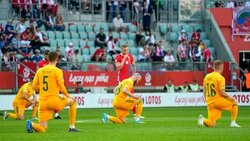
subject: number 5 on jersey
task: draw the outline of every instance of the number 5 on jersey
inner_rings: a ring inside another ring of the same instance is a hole
[[[44,86],[43,89],[44,91],[48,91],[48,84],[47,80],[48,76],[44,76],[43,78],[43,82]]]

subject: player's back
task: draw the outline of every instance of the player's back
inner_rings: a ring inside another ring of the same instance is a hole
[[[219,98],[221,98],[220,90],[225,90],[225,79],[222,75],[217,72],[214,72],[207,74],[205,78],[204,79],[203,83],[203,87],[206,88],[205,94],[206,92],[206,98],[207,104],[211,104],[212,103]]]
[[[56,67],[56,66],[50,65],[48,65],[41,68],[37,71],[36,77],[39,77],[34,79],[38,79],[39,91],[39,99],[41,100],[45,100],[50,96],[57,96],[59,95],[59,91],[60,89],[58,83],[59,81],[63,81],[62,70]]]
[[[127,96],[123,91],[124,88],[127,88],[129,92],[130,91],[133,89],[133,83],[134,83],[132,79],[130,78],[123,80],[118,86],[118,88],[115,94],[116,95],[115,98],[123,98],[121,99],[127,98]]]

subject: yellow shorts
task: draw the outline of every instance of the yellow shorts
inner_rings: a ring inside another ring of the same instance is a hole
[[[115,110],[116,114],[119,119],[123,119],[127,116],[129,115],[129,110],[132,110],[134,107],[138,102],[138,100],[130,97],[131,98],[121,99],[115,99],[113,103],[113,106]]]
[[[19,115],[23,116],[25,111],[26,110],[24,109],[29,107],[29,105],[22,104],[17,102],[13,102],[13,104],[12,102],[13,108],[16,114]]]
[[[50,97],[46,100],[40,100],[39,103],[38,114],[38,118],[39,122],[42,122],[52,119],[53,113],[55,110],[59,111],[63,110],[66,105],[67,105],[68,99],[69,98],[66,98],[62,99],[56,96],[52,96]]]
[[[208,119],[209,119],[214,122],[215,121],[219,119],[220,117],[221,119],[221,114],[222,110],[229,111],[231,111],[234,104],[234,102],[232,102],[224,98],[219,98],[219,99],[212,103],[207,106],[208,114]]]

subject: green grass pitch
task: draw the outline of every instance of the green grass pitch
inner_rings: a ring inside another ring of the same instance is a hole
[[[68,110],[61,111],[62,120],[53,120],[49,121],[47,133],[42,134],[35,133],[29,134],[25,132],[25,121],[17,121],[10,119],[4,121],[1,117],[0,122],[0,141],[79,141],[151,141],[226,141],[250,141],[250,107],[240,107],[239,110],[238,122],[243,128],[230,128],[230,113],[226,112],[223,112],[222,119],[218,120],[216,128],[197,128],[197,119],[199,114],[207,115],[205,107],[195,107],[191,108],[144,108],[143,114],[146,118],[144,120],[147,124],[134,124],[131,114],[127,119],[127,124],[115,124],[111,123],[103,124],[101,122],[101,116],[102,112],[114,115],[113,109],[78,109],[77,114],[77,121],[76,126],[83,131],[79,133],[68,133]],[[26,119],[31,115],[31,111],[26,111]]]

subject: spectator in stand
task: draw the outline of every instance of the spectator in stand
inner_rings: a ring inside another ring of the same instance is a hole
[[[125,10],[126,12],[126,6],[127,8],[126,3],[125,1],[120,1],[120,11],[121,17],[124,21],[126,16],[127,17],[126,15],[125,17],[126,13]]]
[[[112,0],[111,3],[112,4],[111,7],[112,18],[113,18],[118,14],[116,14],[118,9],[119,1],[117,0]]]
[[[35,35],[38,36],[41,43],[49,43],[47,41],[48,39],[43,32],[42,33],[40,27],[37,26],[35,31]]]
[[[181,92],[189,92],[191,89],[189,85],[188,86],[188,82],[184,82],[184,85],[179,86],[178,90]]]
[[[11,51],[11,50],[8,45],[5,45],[1,50],[2,54],[5,54]],[[6,55],[9,56],[9,54]]]
[[[3,52],[2,65],[2,70],[0,71],[12,71],[13,68],[12,68],[9,58],[9,52],[5,52],[4,54]]]
[[[182,40],[180,44],[178,46],[178,50],[177,48],[178,54],[178,58],[180,62],[186,62],[187,58],[188,58],[187,51],[188,51],[187,44],[186,40]]]
[[[27,28],[26,29],[21,35],[21,46],[22,48],[21,49],[22,51],[27,53],[28,51],[28,47],[29,49],[31,41],[33,38],[33,33],[32,35],[31,31],[29,27]]]
[[[31,44],[31,49],[33,49],[33,51],[38,50],[42,49],[40,48],[44,46],[45,46],[49,47],[50,45],[50,44],[44,41],[45,42],[41,42],[40,37],[38,36],[36,36],[34,40],[31,41],[30,46]]]
[[[6,35],[8,36],[12,34],[15,34],[14,26],[11,24],[13,24],[13,20],[11,19],[9,20],[8,21],[8,22],[5,27],[5,31],[4,29]]]
[[[59,14],[56,19],[55,29],[58,31],[64,31],[65,30],[65,26],[64,22],[62,18],[62,16],[63,15]]]
[[[173,55],[172,54],[170,49],[164,57],[164,61],[166,64],[166,68],[172,70],[173,69],[175,60]]]
[[[181,33],[178,38],[179,42],[181,42],[183,40],[188,40],[187,34],[185,30],[182,30]]]
[[[74,52],[73,56],[72,54],[70,61],[71,59],[72,64],[72,68],[70,69],[75,70],[80,70],[81,68],[79,64],[80,61],[78,59],[79,50],[77,48]]]
[[[201,34],[200,36],[201,31],[199,28],[197,31],[193,33],[191,38],[191,42],[196,43],[198,46],[200,42]]]
[[[55,22],[54,21],[54,17],[52,13],[50,14],[46,17],[46,22],[45,26],[46,30],[50,31],[54,31]]]
[[[61,52],[60,47],[57,47],[56,51],[58,55],[58,60],[57,67],[63,69],[67,69],[67,59],[63,56]]]
[[[143,45],[145,41],[145,36],[143,35],[141,30],[139,28],[139,30],[136,34],[136,42],[137,46]]]
[[[176,90],[175,86],[172,81],[173,80],[168,80],[168,82],[164,87],[164,92],[170,93],[174,93]]]
[[[145,42],[147,44],[151,43],[154,44],[156,43],[155,38],[156,37],[152,34],[151,33],[150,31],[146,31]]]
[[[200,62],[201,56],[202,55],[201,48],[198,48],[200,47],[195,44],[197,43],[191,42],[191,45],[189,51],[189,55],[191,59],[192,62]]]
[[[0,33],[3,33],[4,32],[4,28],[2,23],[0,23]]]
[[[26,55],[23,59],[22,57],[22,61],[29,62],[33,62],[33,52],[34,51],[30,50],[28,55]]]
[[[200,87],[197,81],[198,80],[193,80],[193,82],[189,85],[190,87],[190,91],[193,92],[200,92]]]
[[[115,18],[114,16],[113,22],[114,30],[118,32],[119,32],[123,31],[124,27],[123,17],[122,19],[120,14],[118,14]]]
[[[110,54],[114,60],[113,55],[121,53],[118,49],[117,51],[117,48],[112,35],[111,37],[110,35],[109,40],[107,44],[107,50],[108,54]]]
[[[245,7],[250,7],[250,0],[247,0],[245,3]]]
[[[16,29],[17,31],[17,33],[21,34],[22,33],[26,30],[25,21],[24,19],[21,19],[17,25]]]
[[[233,1],[229,1],[225,3],[225,8],[234,8],[235,6]]]
[[[102,28],[100,28],[100,34],[99,32],[96,36],[95,45],[95,47],[106,47],[107,45],[106,39],[106,35],[104,33],[104,29]]]
[[[218,7],[223,7],[223,3],[221,1],[217,1],[214,3],[215,7],[220,8]]]
[[[73,44],[71,41],[66,49],[66,57],[68,61],[74,53],[73,50]]]
[[[138,0],[134,0],[133,4],[134,8],[134,12],[135,14],[134,15],[136,20],[139,20],[139,14],[140,10],[141,6],[140,8],[140,2],[139,4]]]
[[[34,0],[32,0],[32,5],[33,3],[32,10],[32,15],[33,17],[31,18],[36,19],[40,19],[40,4],[39,6],[40,1]]]
[[[18,60],[17,55],[17,51],[12,51],[10,55],[10,59],[9,57],[10,62],[17,62]]]
[[[143,10],[143,27],[144,31],[150,31],[151,25],[151,16],[153,12],[150,3],[149,5],[147,1],[144,1]]]
[[[152,60],[155,61],[163,61],[163,59],[165,55],[164,54],[164,50],[162,45],[162,41],[159,41],[155,48],[154,53]]]
[[[84,93],[85,92],[82,86],[80,81],[76,82],[76,84],[75,93],[79,94],[80,93]]]
[[[208,48],[205,46],[204,45],[203,52],[203,60],[204,62],[209,63],[211,60],[211,53],[209,49],[210,48]]]
[[[91,58],[91,61],[99,62],[106,61],[106,53],[105,48],[106,47],[102,46],[98,49],[97,49]]]
[[[40,53],[40,50],[35,50],[35,54],[32,59],[34,63],[38,63],[39,62],[43,59]]]
[[[150,52],[147,45],[145,44],[144,43],[143,48],[139,48],[138,50],[139,54],[138,57],[138,61],[143,62],[147,62],[151,61],[150,54]]]

